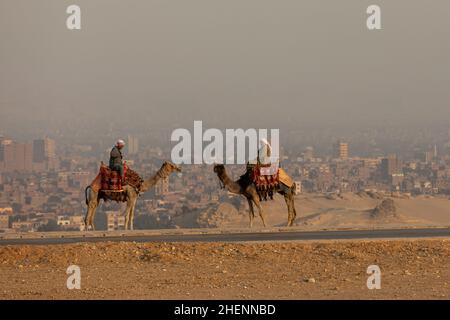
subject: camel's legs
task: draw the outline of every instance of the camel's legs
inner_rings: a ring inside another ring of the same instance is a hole
[[[287,226],[292,226],[295,218],[296,212],[295,214],[295,209],[293,206],[293,197],[292,193],[288,192],[287,192],[283,194],[285,195],[284,196],[288,211],[288,222]]]
[[[125,216],[125,230],[129,230],[131,226],[130,223],[131,216],[131,212],[133,204],[131,199],[128,198],[127,200],[127,204]]]
[[[134,211],[136,202],[138,197],[137,193],[132,190],[128,190],[126,199],[127,205],[126,211],[125,226],[125,230],[133,230],[134,225],[133,227]]]
[[[259,193],[253,188],[249,188],[248,190],[247,188],[248,195],[248,199],[250,199],[249,205],[250,205],[252,201],[258,209],[258,212],[261,219],[264,227],[266,226],[266,224],[262,209],[261,204],[260,206],[261,199],[260,201]],[[252,204],[252,206],[253,216],[254,218],[254,209]]]
[[[291,205],[293,210],[292,221],[291,225],[293,224],[296,218],[297,212],[296,214],[295,203],[294,199],[295,197],[295,193],[294,189],[291,189]]]
[[[249,227],[252,228],[254,215],[254,210],[253,205],[252,198],[248,197],[247,198],[249,206]]]
[[[96,230],[93,222],[97,207],[98,207],[99,201],[97,193],[91,191],[90,194],[87,211],[85,219],[85,229],[88,230],[90,229],[88,228],[92,228],[92,230]]]
[[[262,209],[261,205],[260,204],[259,197],[257,196],[255,197],[253,197],[253,201],[257,208],[264,227],[266,227],[266,224]]]
[[[130,230],[134,230],[134,215],[136,202],[136,198],[132,199],[131,198],[132,205],[130,211],[130,222],[129,220],[130,226]]]
[[[94,232],[95,230],[94,220],[96,212],[99,202],[98,200],[94,200],[95,204],[95,206],[92,210],[92,212],[89,220],[89,224]]]

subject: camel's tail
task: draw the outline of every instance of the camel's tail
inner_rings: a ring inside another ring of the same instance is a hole
[[[87,186],[85,189],[85,201],[87,206],[89,204],[88,195],[88,191],[91,187],[92,186]]]

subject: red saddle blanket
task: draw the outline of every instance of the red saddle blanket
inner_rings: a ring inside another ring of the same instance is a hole
[[[100,170],[101,182],[101,190],[109,190],[118,191],[122,190],[122,179],[120,176],[119,172],[111,170],[109,167],[105,166],[101,166]],[[126,167],[124,167],[125,174],[126,176]]]
[[[279,184],[279,175],[278,173],[279,169],[269,171],[265,170],[266,168],[262,168],[258,165],[257,165],[253,168],[251,176],[252,180],[257,188],[258,189],[274,188],[275,187]],[[272,173],[270,174],[267,173]]]
[[[92,189],[98,192],[100,190],[117,191],[121,191],[125,185],[130,185],[139,190],[142,184],[143,180],[135,171],[129,168],[125,164],[124,169],[125,178],[123,182],[119,172],[112,170],[107,166],[102,164],[100,168],[100,172],[91,184]]]

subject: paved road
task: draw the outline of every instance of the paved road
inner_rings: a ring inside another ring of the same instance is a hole
[[[424,229],[385,229],[363,230],[344,230],[322,231],[298,231],[300,230],[269,232],[264,231],[252,232],[229,232],[223,231],[220,233],[189,233],[185,234],[181,231],[173,232],[167,232],[160,234],[155,234],[137,235],[132,233],[113,234],[103,233],[99,236],[89,236],[89,232],[80,232],[79,235],[74,235],[55,237],[46,237],[43,235],[33,238],[22,238],[0,239],[0,245],[27,244],[37,244],[41,245],[50,244],[61,244],[87,242],[122,241],[151,242],[235,242],[258,241],[284,241],[307,240],[334,240],[357,239],[407,238],[448,237],[450,237],[450,228],[426,228]]]

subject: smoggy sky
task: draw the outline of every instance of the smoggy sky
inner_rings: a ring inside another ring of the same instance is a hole
[[[333,126],[389,124],[396,125],[447,123],[450,115],[450,2],[446,0],[398,0],[394,1],[332,0],[115,0],[0,0],[0,133],[13,134],[20,132],[52,133],[72,129],[86,130],[93,126],[100,128],[155,127],[174,128],[178,126],[191,127],[193,120],[202,120],[211,126],[284,128],[305,125],[321,127]],[[379,4],[382,10],[382,31],[369,31],[366,27],[366,8],[371,4]],[[66,28],[66,7],[77,3],[82,9],[82,31],[71,31]]]

